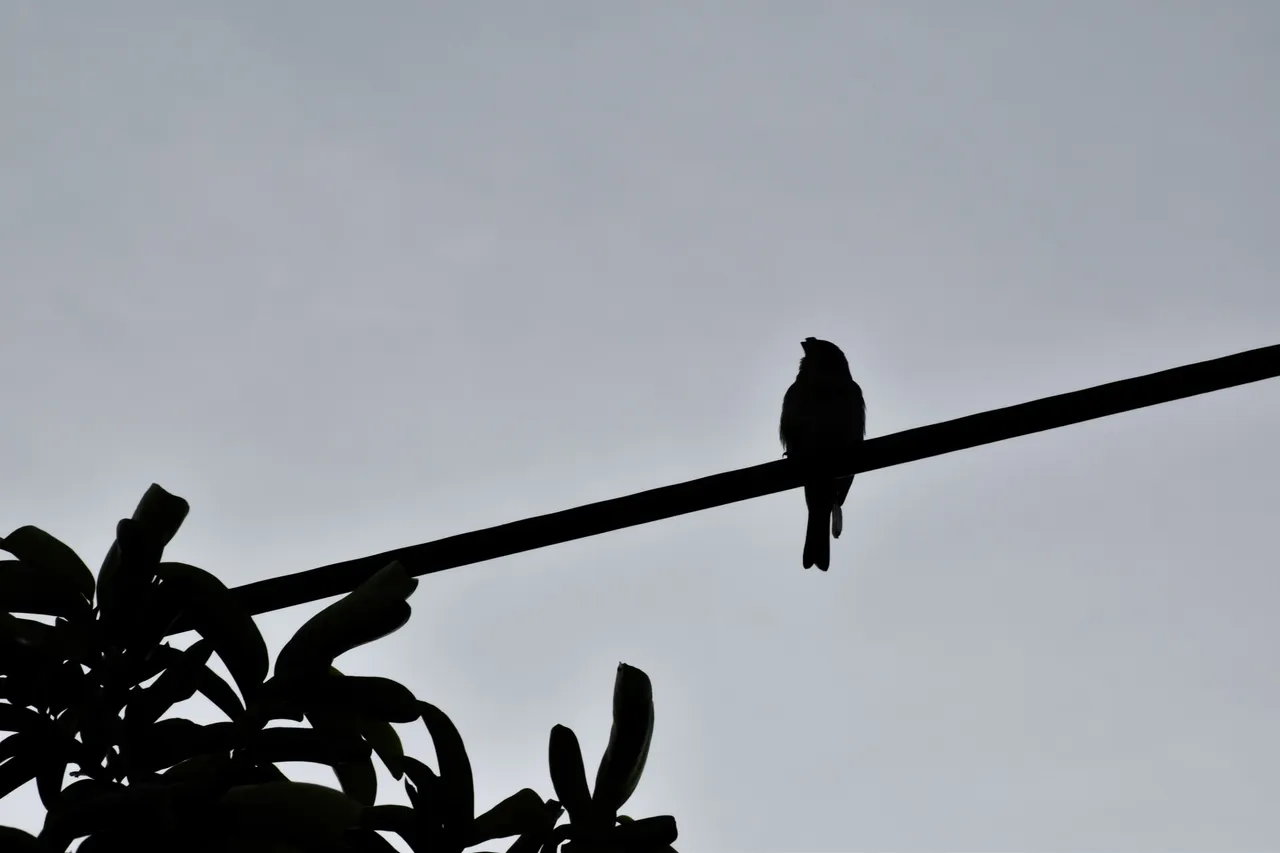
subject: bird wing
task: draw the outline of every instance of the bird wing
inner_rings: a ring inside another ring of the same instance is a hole
[[[790,450],[795,443],[799,434],[801,417],[800,393],[798,389],[798,383],[793,382],[786,392],[784,396],[779,429],[779,436],[785,452]]]

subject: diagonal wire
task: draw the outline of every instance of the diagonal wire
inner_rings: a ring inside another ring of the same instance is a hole
[[[789,460],[779,460],[436,540],[243,585],[232,590],[253,615],[347,593],[392,560],[399,560],[412,575],[419,576],[800,487],[803,472]],[[838,475],[871,471],[1279,376],[1280,344],[921,427],[865,441],[856,458],[833,460]]]

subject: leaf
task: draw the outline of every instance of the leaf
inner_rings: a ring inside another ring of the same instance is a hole
[[[579,743],[575,733],[568,727],[558,724],[551,729],[549,749],[550,774],[557,797],[569,813],[571,822],[589,824],[592,808],[591,795],[587,785],[585,770]]]
[[[81,744],[63,735],[54,721],[42,719],[40,725],[7,737],[0,744],[0,756],[7,759],[0,769],[9,768],[17,775],[8,778],[15,778],[29,768],[32,772],[26,777],[36,776],[41,797],[48,797],[54,793],[53,786],[60,787],[66,765],[69,759],[76,756],[82,748]]]
[[[404,751],[400,738],[390,723],[347,711],[316,708],[310,708],[305,716],[317,731],[342,735],[356,735],[362,738],[377,754],[394,778],[399,779],[403,774]],[[342,675],[336,670],[331,670],[335,674]]]
[[[44,761],[36,777],[38,793],[42,803],[46,809],[55,801],[61,792],[68,762],[53,755],[49,755]]]
[[[84,671],[79,663],[64,661],[47,673],[44,696],[46,707],[56,714],[81,703],[89,697],[94,687],[92,680]]]
[[[233,787],[219,798],[217,810],[220,823],[230,833],[252,837],[290,841],[305,847],[339,847],[346,830],[359,827],[364,808],[360,803],[341,791],[315,784],[286,781]]]
[[[368,718],[362,718],[359,725],[361,733],[394,778],[398,780],[403,776],[404,749],[400,738],[394,727],[387,721]]]
[[[461,736],[447,715],[430,703],[418,702],[421,716],[432,738],[439,768],[439,775],[443,785],[444,809],[442,824],[447,833],[459,838],[469,837],[474,819],[474,786],[472,770]]]
[[[624,849],[652,850],[673,844],[678,837],[678,831],[675,817],[668,815],[662,815],[638,820],[621,822],[610,832],[609,837],[611,844]]]
[[[266,645],[256,625],[242,604],[220,580],[207,571],[183,563],[165,562],[158,565],[157,574],[171,591],[191,626],[205,639],[209,641],[237,684],[247,703],[261,686],[270,667]]]
[[[245,709],[234,689],[220,676],[207,666],[203,666],[201,673],[197,690],[208,699],[233,721],[241,719],[245,714]]]
[[[189,511],[188,502],[153,483],[144,494],[131,517],[117,525],[117,538],[110,548],[99,571],[98,580],[99,605],[106,610],[113,610],[118,603],[116,587],[124,579],[119,574],[128,561],[146,555],[153,568],[163,552],[176,533]]]
[[[472,835],[466,844],[470,846],[494,839],[519,835],[539,828],[544,821],[546,807],[541,797],[533,789],[525,788],[508,797],[474,820]]]
[[[556,853],[575,832],[575,825],[565,824],[553,828],[541,847],[542,853]],[[512,847],[519,847],[523,839],[519,839]],[[565,851],[571,851],[573,847],[564,847]]]
[[[38,650],[52,654],[58,649],[56,628],[40,621],[15,617],[8,612],[0,611],[0,637],[7,643],[15,643],[26,649]]]
[[[378,677],[364,677],[326,674],[320,675],[273,678],[264,685],[264,698],[303,708],[308,713],[318,710],[347,712],[391,722],[411,722],[419,718],[419,702],[407,688],[392,680]]]
[[[83,780],[67,787],[47,813],[41,837],[61,849],[73,839],[92,834],[117,832],[130,833],[138,827],[160,830],[173,826],[173,789],[167,785],[137,784],[126,787]]]
[[[169,494],[154,483],[144,495],[131,517],[119,520],[115,538],[98,573],[97,595],[98,611],[103,632],[111,645],[147,653],[161,642],[174,627],[179,616],[170,595],[155,583],[156,572],[165,548],[176,532],[189,508],[187,501]]]
[[[81,763],[84,767],[95,767],[114,754],[112,747],[123,737],[123,720],[118,716],[105,709],[105,691],[98,688],[92,698],[76,708],[70,709],[67,715],[67,725],[71,731],[78,731],[83,744],[86,757]]]
[[[37,758],[29,754],[22,754],[12,758],[0,765],[0,799],[4,798],[18,788],[35,778],[41,769],[41,764]]]
[[[92,663],[100,659],[101,653],[99,646],[100,634],[99,625],[90,610],[74,620],[57,619],[54,628],[54,640],[59,653],[63,658],[76,663]]]
[[[366,829],[348,830],[347,838],[357,853],[398,853],[397,849],[379,835],[376,831]]]
[[[337,657],[345,652],[394,632],[407,623],[411,610],[406,600],[417,586],[417,580],[410,577],[399,562],[393,561],[340,600],[322,610],[302,625],[277,656],[275,675],[303,675],[326,671]]]
[[[148,576],[146,585],[138,587],[133,595],[125,600],[126,608],[116,612],[109,618],[99,609],[106,635],[127,650],[127,658],[132,666],[144,661],[165,643],[166,636],[175,632],[181,616],[181,608],[171,589],[159,582],[154,575],[158,563],[147,569]],[[128,625],[119,624],[127,619]]]
[[[430,767],[411,757],[404,758],[405,788],[413,807],[412,813],[416,815],[416,835],[401,835],[417,853],[462,850],[465,839],[455,834],[446,836],[445,822],[451,809],[445,789],[445,783]]]
[[[248,758],[255,763],[306,762],[324,764],[329,766],[370,759],[371,747],[356,733],[323,732],[306,728],[275,727],[261,730],[252,735],[244,748]]]
[[[9,704],[0,704],[0,731],[11,731],[16,732],[31,731],[43,726],[48,721],[35,711]]]
[[[559,844],[553,844],[551,848],[547,847],[548,842],[552,841],[556,828],[556,824],[564,810],[560,803],[555,800],[548,800],[543,803],[541,814],[537,823],[532,827],[521,834],[519,838],[508,847],[506,853],[537,853],[543,849],[552,849]]]
[[[130,700],[126,707],[126,720],[132,723],[151,724],[162,716],[174,705],[192,697],[195,693],[206,669],[205,665],[213,650],[212,644],[202,638],[177,655],[151,686],[143,689],[131,691]]]
[[[269,764],[253,765],[246,762],[232,762],[230,781],[232,785],[240,785],[261,784],[269,782],[279,782],[290,781],[288,776],[277,767]]]
[[[236,724],[225,722],[201,725],[185,718],[169,718],[144,726],[128,725],[128,736],[122,750],[122,757],[126,760],[130,776],[141,772],[162,770],[199,755],[230,750]]]
[[[146,531],[149,537],[155,541],[163,548],[173,539],[189,512],[190,506],[186,500],[168,492],[157,484],[152,483],[144,494],[131,517]]]
[[[12,734],[0,740],[0,763],[4,762],[16,754],[25,741],[22,733]]]
[[[49,572],[36,565],[16,560],[2,560],[0,564],[0,610],[11,613],[29,613],[68,617],[72,617],[87,611],[91,608],[91,603],[55,573]]]
[[[82,778],[66,787],[61,793],[56,808],[64,809],[77,804],[87,802],[108,793],[115,792],[122,792],[126,789],[124,785],[91,778]]]
[[[8,853],[55,853],[51,849],[43,844],[37,837],[18,829],[0,825],[0,849]]]
[[[203,780],[215,781],[231,770],[231,759],[226,753],[203,753],[180,762],[166,769],[161,775],[164,779],[180,783],[187,783]]]
[[[406,790],[413,808],[423,820],[428,820],[436,826],[440,826],[444,800],[443,784],[439,776],[429,767],[416,759],[406,756],[404,760],[405,782]]]
[[[0,642],[0,673],[5,676],[0,682],[0,698],[5,698],[15,706],[27,706],[59,712],[82,697],[88,687],[88,681],[79,665],[62,661],[48,651],[11,640]]]
[[[421,815],[414,809],[401,805],[377,805],[365,808],[361,821],[361,829],[393,832],[400,836],[413,850],[418,851],[425,848],[425,837],[420,821]]]
[[[377,778],[375,768],[371,758],[367,758],[331,765],[342,790],[363,806],[373,806],[375,801],[377,790]]]
[[[592,799],[602,814],[608,814],[610,822],[634,791],[645,766],[651,742],[654,722],[654,706],[650,679],[642,670],[620,663],[617,670],[613,700],[613,721],[608,746],[602,758],[597,775]]]
[[[76,853],[131,853],[140,846],[137,840],[128,832],[99,832],[85,838],[77,849]]]
[[[140,691],[142,684],[158,676],[181,659],[184,651],[165,644],[156,646],[146,651],[136,648],[122,657],[114,655],[107,655],[109,667],[114,657],[114,666],[111,666],[108,677],[113,687],[117,687],[127,684]]]
[[[64,587],[73,591],[88,604],[94,595],[94,581],[93,574],[72,548],[41,529],[31,526],[23,526],[0,541],[0,547],[12,554],[21,562],[52,576]]]

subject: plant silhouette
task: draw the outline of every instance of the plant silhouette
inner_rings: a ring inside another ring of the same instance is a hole
[[[309,619],[279,651],[273,672],[263,637],[242,603],[215,575],[197,567],[161,559],[188,512],[188,503],[153,484],[131,517],[119,521],[114,541],[96,578],[72,549],[38,527],[20,527],[0,543],[15,559],[0,561],[0,733],[0,798],[34,779],[47,816],[39,836],[0,826],[0,849],[9,853],[63,853],[79,838],[81,853],[152,850],[377,853],[394,850],[382,833],[398,834],[415,853],[454,853],[510,837],[509,853],[670,851],[678,832],[672,816],[635,819],[619,814],[642,774],[654,728],[651,682],[640,669],[620,663],[615,681],[612,731],[593,786],[589,789],[577,737],[565,726],[552,727],[548,749],[555,799],[525,788],[477,815],[470,761],[458,730],[444,712],[391,679],[347,675],[332,666],[339,654],[399,630],[410,618],[408,598],[419,582],[394,560],[340,600]],[[436,752],[436,768],[405,754],[394,724],[425,724]],[[332,767],[338,787],[293,781],[274,765],[289,760]],[[174,705],[200,693],[228,719],[203,725],[169,714]],[[406,786],[410,806],[378,804],[374,758]],[[200,638],[182,651],[163,641],[179,625],[193,629]],[[207,666],[213,654],[223,662],[234,686]],[[54,616],[54,624],[14,614]],[[286,719],[302,726],[271,726]]]

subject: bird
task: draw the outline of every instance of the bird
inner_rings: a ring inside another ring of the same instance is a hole
[[[829,469],[831,459],[854,451],[865,437],[866,409],[862,389],[852,377],[845,354],[834,343],[809,336],[801,343],[803,354],[796,378],[784,395],[779,430],[784,455],[809,467]],[[804,488],[808,518],[802,562],[805,569],[815,566],[827,572],[830,562],[830,541],[827,528],[838,539],[843,529],[842,506],[849,492],[853,476],[840,478],[821,478],[807,483]]]

